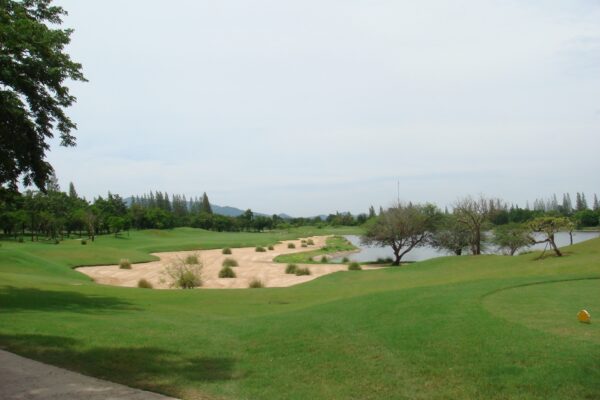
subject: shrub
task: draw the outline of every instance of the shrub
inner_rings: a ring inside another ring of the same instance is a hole
[[[131,263],[129,259],[121,259],[119,262],[119,268],[122,269],[131,269]]]
[[[191,289],[202,285],[202,279],[201,275],[203,266],[202,263],[194,264],[186,264],[183,260],[179,260],[166,267],[165,273],[171,280],[170,286],[172,287],[184,289]]]
[[[307,245],[314,245],[314,243],[313,239],[308,239],[307,241]]]
[[[268,245],[268,250],[272,250],[270,251],[274,250],[274,246],[270,245],[269,247]]]
[[[227,255],[233,254],[232,253],[232,252],[230,248],[226,248],[222,249],[222,254]]]
[[[349,271],[353,271],[362,270],[362,268],[360,264],[356,262],[353,262],[348,265],[348,269]]]
[[[328,259],[327,256],[323,255],[321,258],[321,263],[328,263]]]
[[[290,249],[295,249],[296,247],[294,243],[288,243],[287,247]]]
[[[80,241],[81,245],[87,245],[87,240],[83,239]]]
[[[220,277],[218,278],[234,278],[237,276],[236,275],[232,268],[228,266],[224,266],[220,271],[218,276]]]
[[[227,258],[223,261],[222,266],[225,267],[236,267],[238,266],[238,262],[234,259],[230,258]]]
[[[349,258],[347,257],[343,257],[342,262],[343,263],[347,263],[349,262]]]
[[[142,278],[142,279],[139,280],[137,286],[139,287],[137,288],[152,289],[153,287],[153,285],[147,280]]]
[[[193,255],[188,255],[185,259],[185,263],[190,265],[194,265],[199,264],[199,260],[197,255],[195,254],[191,254]]]
[[[302,244],[306,244],[308,242],[304,239],[302,239],[301,242]]]
[[[255,278],[251,280],[249,284],[249,288],[264,288],[264,283],[259,279]]]
[[[295,274],[297,275],[295,276],[311,275],[311,273],[309,269],[305,267],[303,268],[297,268]]]
[[[298,268],[296,264],[288,264],[285,271],[286,274],[295,274],[297,269]]]
[[[301,246],[302,248],[306,248],[307,246],[307,244],[306,243],[302,243]]]
[[[258,247],[255,248],[255,251],[258,252],[266,252],[265,248],[263,247],[258,246]]]

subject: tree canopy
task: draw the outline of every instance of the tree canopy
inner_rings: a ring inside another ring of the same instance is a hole
[[[54,130],[58,131],[63,146],[75,146],[75,138],[71,133],[77,126],[65,113],[65,109],[77,101],[65,85],[65,80],[85,81],[81,65],[73,61],[65,51],[65,47],[70,41],[72,30],[58,28],[66,11],[60,7],[53,6],[51,0],[0,0],[0,185],[15,191],[20,178],[25,186],[34,184],[41,190],[45,190],[45,185],[53,170],[51,165],[46,161],[46,152],[49,148],[48,140],[54,137]]]

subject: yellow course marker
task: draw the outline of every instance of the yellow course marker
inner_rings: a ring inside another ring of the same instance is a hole
[[[590,313],[586,310],[582,310],[578,312],[577,317],[580,322],[589,324],[590,322],[591,324],[591,317]]]

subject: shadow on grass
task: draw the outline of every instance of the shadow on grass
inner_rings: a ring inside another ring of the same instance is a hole
[[[140,310],[130,303],[119,298],[95,295],[91,295],[70,291],[62,291],[44,290],[28,288],[18,288],[10,286],[0,287],[0,313],[28,311],[65,311],[81,313],[103,313],[118,310]]]
[[[175,396],[189,395],[190,391],[200,392],[197,383],[242,379],[242,376],[234,376],[235,359],[226,357],[190,357],[186,355],[154,347],[86,347],[83,341],[65,337],[45,335],[0,335],[0,344],[2,348],[33,359],[81,373],[134,387]]]

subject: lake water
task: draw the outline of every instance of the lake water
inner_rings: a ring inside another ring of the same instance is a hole
[[[347,235],[346,238],[354,245],[360,249],[360,252],[351,254],[348,258],[352,261],[363,262],[374,261],[380,258],[394,258],[392,249],[388,247],[366,246],[361,244],[360,240],[360,236],[351,235]],[[441,251],[428,246],[414,249],[403,257],[401,261],[419,261],[442,256],[452,255],[452,253]],[[600,232],[580,232],[573,232],[573,243],[579,243],[600,236]],[[569,234],[566,232],[560,232],[555,235],[555,241],[559,247],[569,246],[570,242]],[[521,251],[544,250],[547,244],[536,244]],[[484,253],[489,254],[499,253],[498,250],[490,246]],[[468,251],[463,254],[470,254]],[[340,258],[333,261],[340,261]]]

